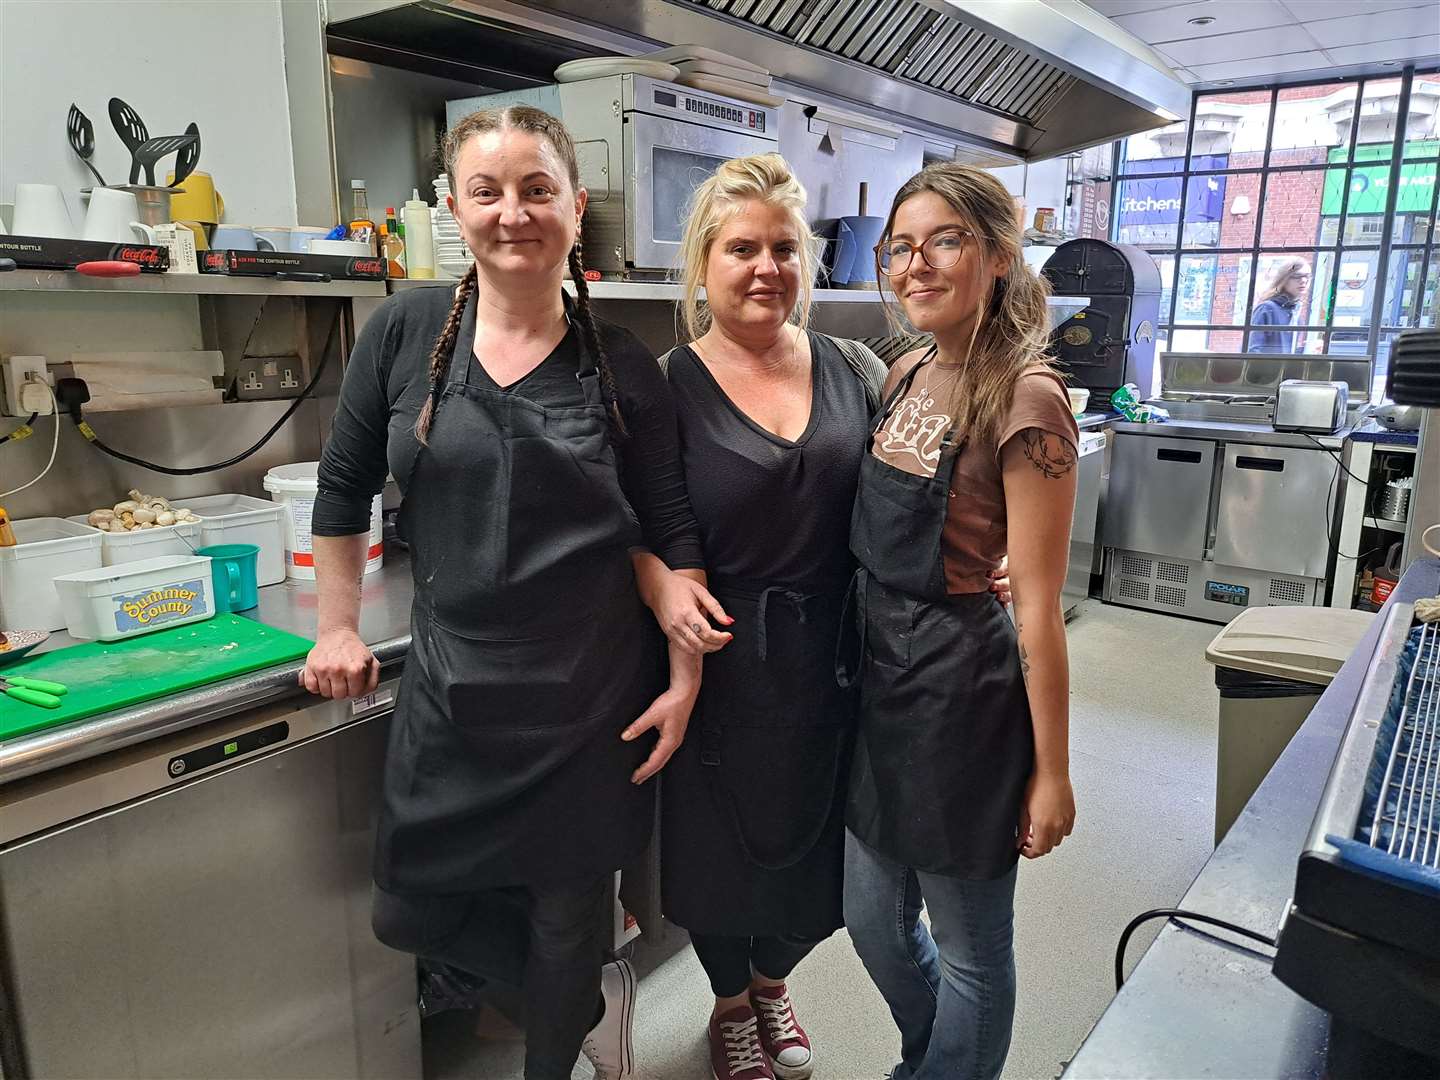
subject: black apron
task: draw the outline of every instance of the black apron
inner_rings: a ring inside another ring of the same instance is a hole
[[[655,784],[633,785],[629,778],[653,745],[653,737],[625,744],[619,733],[642,713],[663,686],[663,653],[653,621],[638,599],[628,549],[641,541],[637,521],[621,490],[597,375],[575,332],[585,405],[548,409],[516,395],[473,385],[474,299],[466,309],[426,448],[421,446],[402,506],[400,530],[411,547],[415,590],[411,638],[388,754],[375,867],[377,884],[388,891],[449,893],[560,880],[616,868],[646,845],[653,818]]]
[[[684,747],[666,770],[662,801],[663,891],[666,916],[692,932],[751,936],[788,934],[821,939],[842,925],[844,785],[853,731],[853,696],[833,679],[833,646],[844,604],[845,588],[716,579],[709,586],[741,631],[726,648],[705,658],[702,687]]]
[[[887,464],[871,452],[863,459],[851,530],[851,550],[861,564],[852,587],[855,637],[842,640],[841,684],[861,681],[858,732],[847,810],[847,825],[867,845],[901,864],[929,872],[970,879],[992,879],[1008,873],[1018,859],[1016,838],[1024,790],[1033,768],[1033,732],[1013,625],[993,593],[947,595],[941,544],[950,498],[961,497],[951,487],[955,463],[965,446],[953,427],[945,435],[934,477],[916,476]],[[871,429],[872,438],[910,387],[924,360],[911,369],[885,402]]]

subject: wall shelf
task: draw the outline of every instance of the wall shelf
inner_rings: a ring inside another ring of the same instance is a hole
[[[128,278],[95,278],[68,271],[21,269],[0,274],[0,292],[71,292],[164,295],[274,295],[298,297],[382,297],[386,295],[385,281],[337,280],[326,282],[282,281],[263,276],[164,273],[146,274]]]

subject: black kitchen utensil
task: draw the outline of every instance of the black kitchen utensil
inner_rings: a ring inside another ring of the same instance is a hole
[[[149,138],[134,151],[134,160],[137,167],[143,166],[145,173],[145,183],[150,186],[155,186],[155,165],[163,157],[182,150],[196,141],[196,136],[187,134]]]
[[[105,181],[91,161],[95,146],[93,126],[87,117],[72,102],[67,119],[67,133],[71,147],[93,175],[100,186],[105,186]]]
[[[132,185],[138,183],[140,165],[135,156],[139,147],[149,139],[148,129],[134,109],[117,97],[110,99],[108,107],[112,124],[126,148],[132,155],[132,163],[128,182]]]
[[[199,135],[198,125],[193,122],[188,125],[185,134],[195,136],[195,141],[181,149],[177,157],[174,170],[174,177],[169,186],[173,188],[179,186],[194,170],[198,162],[201,147]]]

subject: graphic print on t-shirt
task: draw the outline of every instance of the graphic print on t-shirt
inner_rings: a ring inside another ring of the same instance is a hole
[[[929,363],[916,377],[911,390],[895,407],[877,433],[876,450],[894,466],[916,475],[933,476],[938,465],[943,440],[953,421],[949,413],[937,408],[937,398],[942,392],[948,394],[959,371],[946,372]]]

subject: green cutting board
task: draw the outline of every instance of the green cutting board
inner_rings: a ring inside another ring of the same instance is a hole
[[[208,620],[114,642],[90,642],[56,650],[0,668],[0,676],[26,676],[65,684],[69,689],[58,709],[45,709],[0,695],[0,741],[148,701],[306,656],[313,642],[231,613],[221,613]]]

